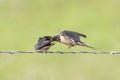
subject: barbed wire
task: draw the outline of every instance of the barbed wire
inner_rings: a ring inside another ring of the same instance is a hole
[[[58,51],[52,52],[54,51],[48,51],[47,54],[120,54],[120,52],[119,51],[115,51],[103,52],[93,52],[83,51],[77,52],[73,52],[69,51],[71,52]],[[19,51],[12,50],[8,51],[0,51],[0,53],[7,53],[11,54],[22,53],[41,53],[43,52],[35,51]]]

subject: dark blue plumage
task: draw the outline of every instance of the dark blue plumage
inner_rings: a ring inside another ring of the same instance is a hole
[[[60,38],[59,36],[60,40],[59,42],[69,46],[70,47],[72,47],[78,45],[88,47],[94,49],[96,49],[92,47],[87,45],[79,39],[81,38],[79,37],[84,37],[84,38],[88,37],[84,34],[82,34],[77,32],[65,30],[64,31],[60,31],[59,34]]]
[[[51,38],[53,37],[49,36],[43,36],[45,37],[40,37],[37,43],[35,44],[34,49],[40,51],[41,52],[45,52],[46,53],[49,48],[53,45],[55,44],[51,42]]]

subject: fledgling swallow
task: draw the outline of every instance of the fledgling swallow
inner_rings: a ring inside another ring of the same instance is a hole
[[[37,43],[35,44],[34,49],[41,52],[42,53],[47,53],[47,51],[50,47],[54,45],[55,44],[51,42],[51,38],[53,37],[50,36],[43,36],[45,37],[40,37]]]
[[[82,34],[77,32],[65,30],[64,31],[60,31],[59,33],[60,34],[55,36],[54,35],[53,40],[64,44],[68,46],[69,46],[69,48],[77,45],[82,46],[84,46],[90,48],[95,49],[95,48],[87,45],[79,39],[81,38],[79,37],[84,37],[84,38],[88,37],[84,34]]]

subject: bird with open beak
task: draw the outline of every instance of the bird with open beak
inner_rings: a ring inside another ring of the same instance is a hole
[[[84,46],[90,48],[95,49],[95,48],[87,45],[79,39],[81,38],[79,37],[84,37],[84,38],[88,37],[84,34],[82,34],[77,32],[65,30],[63,31],[59,31],[59,35],[57,35],[53,37],[52,37],[54,41],[56,41],[64,44],[68,46],[69,46],[69,48],[77,45],[82,46]]]
[[[53,37],[50,36],[43,36],[45,37],[40,37],[37,43],[35,44],[34,49],[42,53],[47,53],[47,51],[50,47],[54,45],[54,44],[55,43],[51,42],[51,38]]]

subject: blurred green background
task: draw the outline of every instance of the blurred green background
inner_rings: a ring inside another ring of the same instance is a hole
[[[120,1],[118,0],[0,0],[0,51],[17,50],[23,50],[34,51],[33,47],[37,41],[40,36],[49,35],[54,35],[58,34],[57,29],[65,30],[71,30],[86,34],[89,37],[85,39],[81,38],[84,42],[90,45],[100,49],[97,51],[119,51],[120,49]],[[0,54],[0,80],[119,80],[120,68],[120,55],[102,55],[82,54],[62,54],[64,55],[56,54],[16,54],[12,55],[8,54]],[[79,46],[71,48],[70,49],[66,46],[58,43],[49,50],[51,51],[94,51],[84,47],[79,47]]]

